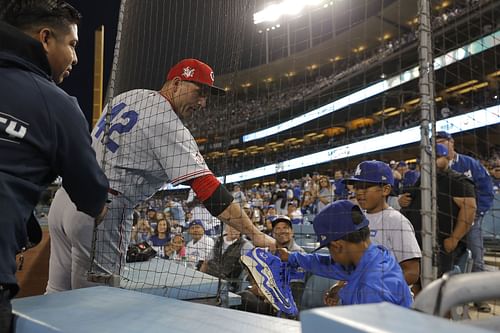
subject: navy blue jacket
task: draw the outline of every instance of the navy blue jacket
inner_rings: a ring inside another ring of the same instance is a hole
[[[455,157],[450,164],[452,169],[464,175],[473,181],[475,185],[476,192],[477,212],[482,215],[486,213],[493,205],[494,197],[493,183],[488,172],[481,164],[478,160],[466,155],[457,153]]]
[[[0,283],[15,283],[15,266],[14,255],[27,243],[26,222],[29,220],[42,191],[59,175],[63,177],[63,186],[79,210],[94,217],[99,214],[107,199],[108,181],[97,163],[86,121],[75,98],[69,96],[52,81],[50,67],[42,44],[12,26],[0,21],[0,229],[0,248],[3,262],[0,266]]]

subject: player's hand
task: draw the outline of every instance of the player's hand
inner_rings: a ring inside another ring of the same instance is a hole
[[[288,261],[289,255],[289,253],[287,249],[285,248],[279,248],[275,250],[277,255],[281,260],[282,261]]]
[[[105,204],[101,212],[95,219],[95,225],[99,225],[103,220],[107,213],[108,209],[108,208],[107,204]]]
[[[449,253],[453,252],[456,248],[459,240],[453,237],[449,237],[445,239],[444,239],[443,243],[444,249],[447,253]]]
[[[411,204],[412,200],[410,193],[404,193],[399,197],[398,201],[401,207],[407,207]]]

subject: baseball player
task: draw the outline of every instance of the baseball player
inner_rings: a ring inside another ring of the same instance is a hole
[[[85,119],[75,99],[56,86],[66,78],[77,61],[75,48],[78,41],[77,26],[81,17],[78,11],[63,1],[43,0],[33,1],[17,0],[3,2],[0,8],[0,118],[0,266],[0,332],[9,332],[11,313],[10,298],[14,297],[19,288],[16,282],[16,253],[22,251],[35,241],[30,233],[30,226],[38,230],[38,237],[41,238],[41,230],[33,215],[33,211],[44,189],[60,174],[63,178],[63,183],[76,207],[92,220],[102,212],[107,197],[108,181],[96,161]]]
[[[120,94],[112,100],[109,131],[109,137],[105,139],[106,111],[92,132],[93,146],[110,183],[111,201],[107,215],[98,228],[99,239],[96,243],[96,268],[105,273],[121,274],[132,225],[131,215],[134,206],[151,196],[167,181],[175,185],[188,183],[210,213],[250,237],[255,245],[275,248],[274,240],[257,229],[238,204],[234,203],[232,195],[214,176],[207,166],[191,134],[181,121],[199,108],[205,108],[208,94],[222,94],[223,90],[213,85],[214,80],[213,71],[207,64],[195,59],[184,59],[170,69],[161,91],[137,89]],[[85,274],[89,268],[94,221],[87,215],[77,211],[63,186],[56,194],[49,215],[49,225],[52,236],[51,253],[47,292],[59,291],[89,286]]]

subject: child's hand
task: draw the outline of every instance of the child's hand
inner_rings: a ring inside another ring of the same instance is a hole
[[[276,251],[277,255],[281,260],[282,261],[288,261],[289,253],[287,249],[285,248],[277,248]]]

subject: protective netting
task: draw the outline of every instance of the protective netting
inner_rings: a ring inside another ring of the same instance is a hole
[[[97,155],[111,183],[110,210],[105,220],[97,229],[91,273],[98,273],[121,287],[189,300],[221,298],[243,310],[272,314],[276,312],[254,286],[263,282],[255,273],[257,260],[245,259],[251,274],[240,264],[239,257],[253,247],[250,241],[214,218],[193,193],[177,185],[192,185],[194,180],[213,172],[228,189],[259,230],[270,235],[291,252],[311,252],[320,244],[312,224],[320,225],[316,216],[333,202],[346,199],[360,205],[369,220],[370,240],[387,247],[404,274],[405,282],[416,287],[421,274],[435,278],[448,271],[498,270],[500,199],[498,195],[499,169],[499,81],[500,5],[499,1],[431,1],[429,40],[419,33],[420,21],[425,15],[418,0],[380,1],[279,1],[271,5],[264,1],[129,1],[124,2],[120,45],[107,107],[92,134]],[[183,58],[197,58],[209,64],[215,71],[215,84],[226,89],[227,95],[209,97],[206,106],[187,117],[160,93],[169,69]],[[321,274],[312,262],[294,268],[288,278],[298,310],[319,306],[353,302],[355,282],[333,286],[337,280],[350,279],[343,274]],[[490,307],[491,313],[497,314],[497,300],[483,300],[464,312],[476,319]],[[434,122],[438,147],[421,145],[421,125]],[[148,255],[148,243],[156,251],[149,260],[126,263],[127,251]],[[431,202],[438,208],[433,230],[426,230],[422,218],[432,215]],[[422,63],[421,49],[430,47],[433,66]],[[421,151],[436,158],[420,169]],[[342,219],[335,210],[322,216],[333,223]],[[432,264],[431,271],[424,272],[419,263],[422,256]],[[437,190],[433,201],[427,193],[421,181]],[[423,64],[432,70],[427,82],[419,69]],[[430,164],[436,164],[437,179],[432,181]],[[290,222],[274,219],[279,215],[287,215]],[[369,294],[359,296],[359,302],[371,299]],[[422,112],[422,102],[434,116]],[[433,246],[421,252],[423,241]],[[228,290],[241,296],[228,298]],[[351,239],[342,241],[352,244],[361,243]],[[355,265],[360,263],[351,258],[347,261]],[[400,290],[390,291],[402,298]],[[128,246],[143,243],[140,249]]]

